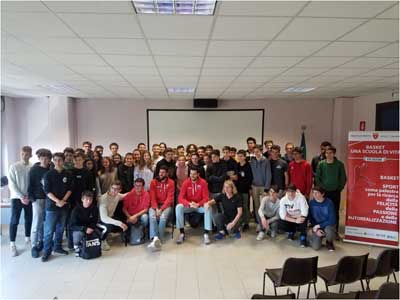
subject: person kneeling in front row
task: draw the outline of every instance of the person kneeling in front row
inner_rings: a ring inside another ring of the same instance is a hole
[[[277,234],[279,217],[279,213],[280,201],[279,196],[278,198],[279,189],[277,185],[272,185],[269,191],[269,195],[262,198],[258,212],[261,222],[262,227],[256,238],[259,242],[264,239],[265,233],[270,234],[271,238],[275,238]]]
[[[242,215],[243,211],[243,200],[241,196],[237,191],[236,187],[231,180],[225,180],[222,193],[218,195],[213,199],[206,203],[204,206],[209,208],[211,204],[212,205],[222,206],[222,213],[217,213],[215,217],[216,225],[218,232],[215,237],[216,240],[222,240],[225,236],[225,234],[234,234],[235,238],[239,239],[241,236],[239,229],[239,221]]]
[[[326,238],[326,246],[329,251],[334,251],[335,249],[333,242],[336,236],[336,221],[335,208],[333,203],[330,199],[325,197],[325,190],[318,186],[314,186],[313,191],[313,199],[309,203],[309,211],[310,220],[312,227],[310,238],[310,244],[314,250],[319,250],[321,247],[323,239]]]

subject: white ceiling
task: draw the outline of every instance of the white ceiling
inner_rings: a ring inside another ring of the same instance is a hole
[[[41,96],[59,94],[75,97],[105,97],[141,99],[189,99],[194,98],[245,99],[303,97],[329,98],[343,96],[359,96],[390,89],[398,89],[399,77],[399,7],[397,1],[218,1],[215,16],[170,16],[136,15],[130,1],[1,1],[2,15],[1,31],[2,45],[2,94],[18,96]],[[195,94],[178,95],[166,93],[169,87],[196,87]],[[289,94],[282,91],[288,88],[295,87],[315,87],[314,91],[304,94]]]

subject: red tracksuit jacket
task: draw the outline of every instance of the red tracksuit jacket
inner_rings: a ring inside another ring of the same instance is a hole
[[[169,207],[173,205],[175,189],[175,185],[173,180],[168,178],[167,180],[160,181],[157,179],[153,179],[150,184],[150,195],[151,207],[156,210],[161,204],[161,209],[164,210]]]
[[[190,202],[194,202],[198,203],[200,207],[204,205],[209,199],[208,192],[208,186],[207,182],[203,179],[199,177],[196,182],[192,182],[191,178],[187,178],[183,183],[180,192],[178,202],[188,208]]]
[[[133,215],[141,211],[150,207],[150,200],[149,193],[143,189],[141,193],[142,194],[137,195],[134,187],[125,197],[123,201],[123,207],[127,210],[130,215]]]
[[[311,165],[306,161],[304,160],[298,163],[294,161],[290,162],[289,165],[289,171],[290,183],[294,184],[301,192],[306,198],[308,198],[310,194],[312,186],[312,172]]]

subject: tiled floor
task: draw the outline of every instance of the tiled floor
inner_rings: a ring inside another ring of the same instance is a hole
[[[148,252],[145,245],[124,247],[116,237],[110,251],[104,252],[101,258],[93,260],[76,259],[72,254],[54,257],[45,264],[38,259],[31,259],[30,250],[23,247],[23,238],[16,241],[21,254],[11,259],[6,225],[3,230],[1,245],[1,298],[17,298],[21,299],[34,298],[57,299],[98,298],[112,299],[143,298],[189,298],[193,299],[238,298],[249,298],[254,293],[260,293],[262,289],[262,278],[265,267],[281,267],[286,257],[305,257],[319,255],[319,266],[335,264],[341,256],[362,254],[368,252],[375,258],[383,248],[346,243],[337,243],[335,252],[331,253],[324,248],[317,252],[309,248],[299,248],[296,241],[287,241],[284,235],[279,235],[276,241],[267,240],[256,242],[254,232],[243,234],[242,240],[229,240],[214,242],[208,246],[202,244],[200,230],[187,230],[188,238],[183,245],[178,246],[171,240],[165,243],[162,252],[154,253]],[[372,279],[372,288],[378,288],[385,278]],[[360,290],[360,283],[346,286],[346,291]],[[272,284],[267,279],[267,293],[273,294]],[[325,289],[320,279],[317,284],[318,292]],[[307,288],[303,286],[301,295],[305,296]],[[286,289],[281,287],[278,292],[285,293]],[[338,291],[338,287],[334,287],[331,291]]]

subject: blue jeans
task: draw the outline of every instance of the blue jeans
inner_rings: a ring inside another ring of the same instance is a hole
[[[56,250],[62,248],[62,239],[66,221],[67,213],[67,209],[61,209],[53,211],[46,211],[44,229],[44,254],[51,254],[52,249]],[[54,241],[52,240],[54,235]]]
[[[184,228],[184,214],[194,212],[204,214],[204,229],[210,231],[212,230],[212,210],[211,208],[205,209],[204,207],[194,208],[186,207],[182,204],[178,204],[176,207],[176,225],[177,229],[181,229]]]
[[[164,236],[164,235],[167,222],[170,217],[172,212],[172,209],[173,208],[169,207],[164,210],[159,218],[157,218],[156,214],[156,210],[152,208],[149,209],[150,227],[150,239],[151,239],[156,236],[163,240]]]

